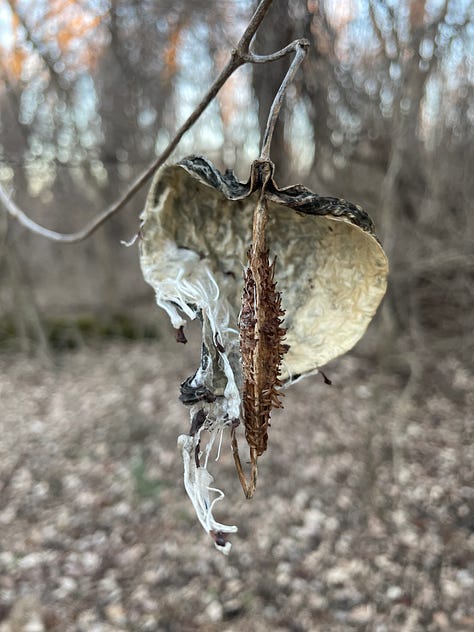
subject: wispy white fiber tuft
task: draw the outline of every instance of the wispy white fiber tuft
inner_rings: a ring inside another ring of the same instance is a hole
[[[214,505],[225,497],[221,490],[211,486],[214,480],[206,467],[197,466],[195,455],[196,449],[199,444],[201,431],[194,436],[182,435],[178,436],[178,445],[181,449],[184,468],[184,485],[187,493],[192,503],[198,518],[205,531],[212,535],[219,534],[234,533],[238,531],[237,526],[225,525],[216,521],[213,515]],[[231,549],[231,543],[226,541],[223,547],[214,542],[217,549],[227,555]],[[217,428],[212,431],[210,443],[211,448],[216,436],[223,429]],[[212,493],[218,496],[211,498]]]

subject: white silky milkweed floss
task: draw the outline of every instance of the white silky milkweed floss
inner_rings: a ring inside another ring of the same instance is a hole
[[[252,176],[246,184],[238,182],[232,172],[221,173],[206,159],[196,155],[160,169],[154,178],[141,219],[140,261],[144,279],[154,288],[157,304],[166,311],[174,328],[184,327],[187,319],[200,319],[202,326],[202,353],[199,368],[181,387],[181,400],[190,407],[191,431],[180,436],[178,442],[183,458],[185,488],[203,527],[213,538],[217,548],[227,554],[231,546],[226,537],[238,528],[217,523],[212,514],[215,506],[224,494],[213,486],[213,478],[208,470],[209,457],[216,440],[233,428],[242,415],[242,367],[239,343],[239,317],[247,253],[252,237],[252,218],[258,194],[258,182]],[[271,179],[265,193],[268,204],[267,242],[272,260],[276,256],[275,277],[281,297],[288,350],[283,359],[280,378],[284,388],[303,376],[313,374],[324,364],[349,350],[363,335],[385,292],[388,267],[386,256],[374,233],[372,221],[361,208],[343,200],[318,196],[301,185],[279,189]],[[206,447],[201,451],[201,441],[206,434]],[[199,414],[199,427],[192,426]]]

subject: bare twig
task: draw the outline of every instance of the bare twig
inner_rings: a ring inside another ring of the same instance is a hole
[[[8,196],[0,186],[0,199],[6,211],[20,223],[31,231],[41,235],[51,240],[63,243],[77,243],[87,238],[111,217],[124,207],[127,202],[134,196],[160,166],[164,163],[174,150],[183,136],[199,118],[234,71],[249,61],[252,56],[249,52],[249,46],[255,34],[271,4],[273,0],[261,0],[241,38],[232,53],[231,58],[213,83],[197,107],[179,129],[167,147],[131,185],[121,197],[82,229],[76,232],[67,234],[50,230],[38,224],[29,218]]]
[[[309,46],[309,41],[305,39],[295,41],[288,49],[297,51],[286,75],[283,80],[272,104],[269,115],[262,143],[260,155],[260,160],[270,160],[270,147],[274,130],[287,88],[292,81],[298,69],[305,57]]]
[[[248,483],[243,468],[239,453],[239,450],[235,427],[232,427],[231,432],[231,447],[236,469],[245,497],[248,499],[252,497],[255,489],[258,472],[257,467],[257,460],[252,461],[252,470],[250,483]]]
[[[239,42],[237,48],[241,57],[249,51],[249,47],[256,32],[271,5],[273,0],[261,0]]]
[[[292,42],[285,47],[279,50],[274,53],[266,55],[260,55],[252,53],[243,56],[244,61],[255,64],[272,62],[282,58],[288,54],[293,52],[297,50],[298,46],[309,47],[309,41],[304,38],[300,38]]]

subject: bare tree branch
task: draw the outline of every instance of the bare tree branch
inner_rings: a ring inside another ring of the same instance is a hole
[[[255,64],[272,62],[282,58],[288,54],[297,50],[298,46],[306,47],[309,46],[309,41],[304,38],[302,38],[293,41],[285,47],[279,50],[274,53],[266,55],[259,55],[252,53],[243,56],[244,61]]]
[[[138,176],[122,196],[81,230],[73,233],[62,233],[50,230],[36,223],[23,212],[8,196],[0,186],[0,201],[7,212],[26,228],[51,240],[63,243],[77,243],[87,238],[110,218],[123,208],[126,204],[148,180],[156,170],[164,163],[174,150],[185,133],[191,128],[211,102],[228,79],[238,68],[246,63],[263,63],[265,57],[270,58],[265,61],[272,61],[295,50],[295,43],[291,44],[280,51],[268,56],[258,56],[251,53],[249,49],[252,40],[273,0],[261,0],[241,38],[232,52],[230,59],[213,83],[197,107],[179,129],[165,150],[150,165],[142,174]]]

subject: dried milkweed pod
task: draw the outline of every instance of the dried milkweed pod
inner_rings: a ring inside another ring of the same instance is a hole
[[[257,461],[267,448],[268,430],[272,407],[281,407],[279,390],[282,358],[289,348],[283,342],[286,332],[282,325],[284,314],[281,304],[281,294],[277,291],[274,277],[275,261],[270,262],[266,236],[266,230],[268,222],[268,202],[266,196],[267,186],[273,172],[273,165],[270,161],[263,160],[252,163],[252,174],[255,181],[260,182],[259,193],[253,215],[252,244],[248,252],[248,266],[244,276],[244,283],[239,324],[241,361],[243,383],[242,390],[242,415],[245,427],[245,437],[249,447],[251,471],[250,482],[246,479],[240,459],[234,426],[232,430],[232,446],[237,472],[246,497],[251,498],[255,490],[257,481]]]
[[[154,288],[158,305],[166,310],[181,340],[186,319],[199,318],[202,324],[202,350],[200,366],[181,386],[181,401],[190,407],[191,429],[179,439],[185,465],[185,486],[203,526],[212,535],[217,547],[226,552],[231,548],[225,534],[237,529],[215,522],[212,512],[214,504],[223,494],[211,486],[212,478],[207,470],[208,457],[216,440],[228,429],[234,437],[238,419],[249,421],[248,407],[257,407],[254,420],[262,420],[255,435],[246,427],[250,450],[253,442],[256,456],[265,449],[269,406],[277,404],[278,389],[314,372],[328,361],[349,350],[363,335],[385,292],[388,265],[368,214],[359,207],[340,199],[319,196],[299,184],[279,190],[270,173],[262,174],[270,162],[254,163],[248,183],[240,183],[230,171],[222,175],[206,158],[195,156],[162,168],[153,181],[142,217],[140,256],[144,278]],[[257,363],[251,348],[259,335],[254,322],[263,315],[262,327],[269,323],[267,340],[264,347],[265,359],[258,365],[269,369],[269,384],[255,390],[249,405],[249,390]],[[260,203],[264,205],[266,218],[260,234],[265,237],[257,252],[248,249],[256,240],[253,220]],[[249,301],[256,291],[255,283],[264,298],[266,312],[256,303],[252,306]],[[205,432],[209,432],[206,447],[201,444]]]

